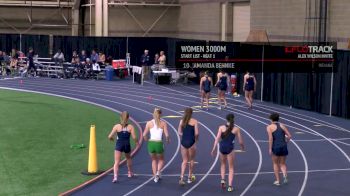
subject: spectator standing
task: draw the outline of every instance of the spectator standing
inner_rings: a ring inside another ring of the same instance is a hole
[[[141,60],[140,60],[143,71],[144,79],[148,79],[150,74],[150,63],[149,50],[145,49],[147,50],[144,50],[144,54],[141,56]]]
[[[159,64],[164,66],[165,68],[166,62],[166,57],[164,53],[164,51],[160,51],[160,56],[158,60],[159,60]]]
[[[30,73],[31,73],[33,69],[34,71],[34,76],[36,76],[36,68],[34,62],[34,51],[32,47],[29,47],[29,50],[27,56],[27,62],[28,66],[27,68],[27,72]]]

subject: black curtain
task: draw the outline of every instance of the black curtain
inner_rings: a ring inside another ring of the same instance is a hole
[[[22,40],[22,49],[25,54],[27,54],[29,47],[32,47],[34,50],[35,54],[38,54],[40,58],[41,57],[49,57],[49,36],[47,35],[22,35],[21,42]]]
[[[62,36],[54,36],[53,41],[53,46],[54,54],[60,48],[63,52],[67,61],[72,58],[72,53],[75,49],[79,54],[84,49],[87,53],[88,56],[94,48],[97,52],[101,51],[105,53],[106,57],[111,56],[115,59],[125,59],[126,55],[126,38],[118,37],[84,37]]]
[[[347,86],[347,94],[346,98],[347,96],[346,100],[349,101],[350,99],[350,74],[348,71],[348,77],[347,81],[348,79]],[[347,105],[346,109],[347,108],[346,118],[350,118],[350,105],[347,101],[346,103]],[[350,69],[350,67],[347,68]]]
[[[128,52],[130,53],[131,59],[131,64],[134,65],[140,65],[140,60],[141,56],[144,52],[145,48],[149,50],[150,61],[153,63],[155,54],[161,52],[159,51],[164,51],[167,58],[167,66],[169,62],[169,55],[168,51],[167,38],[163,37],[128,37]]]
[[[334,74],[333,96],[333,101],[332,114],[338,116],[348,118],[350,118],[350,91],[350,64],[350,51],[337,51],[336,56],[336,70]]]
[[[0,49],[1,51],[5,51],[8,55],[10,53],[12,48],[18,49],[19,51],[20,43],[20,36],[16,34],[0,34]]]
[[[293,105],[293,100],[292,102],[294,90],[292,85],[293,75],[294,74],[288,73],[264,73],[264,79],[263,100],[283,105],[287,105],[289,106]],[[259,89],[258,93],[260,93],[261,87],[261,85],[258,85]],[[261,81],[261,73],[260,75],[260,83]]]

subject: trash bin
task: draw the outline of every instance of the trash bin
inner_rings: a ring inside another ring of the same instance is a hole
[[[107,68],[105,71],[106,80],[111,81],[113,80],[114,73],[114,69],[112,68]]]

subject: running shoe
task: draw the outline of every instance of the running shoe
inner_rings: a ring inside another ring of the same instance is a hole
[[[184,186],[185,184],[185,180],[184,182],[183,178],[180,178],[179,183],[180,186]]]
[[[160,180],[162,178],[161,173],[158,171],[156,174]]]
[[[187,183],[189,184],[195,181],[196,178],[193,174],[189,179],[188,177]]]
[[[222,179],[221,182],[221,188],[224,189],[226,188],[226,183],[224,179]]]
[[[273,185],[278,186],[280,186],[280,182],[278,181],[274,181]]]
[[[288,182],[287,176],[283,176],[283,184],[287,184]]]
[[[134,176],[134,173],[130,171],[128,173],[128,178],[130,178]]]
[[[117,176],[114,176],[113,181],[112,179],[112,183],[116,183],[117,181]]]
[[[227,190],[228,192],[232,192],[233,191],[233,187],[232,186],[228,186]]]
[[[154,178],[154,182],[157,183],[158,183],[159,179],[159,176],[157,174]]]

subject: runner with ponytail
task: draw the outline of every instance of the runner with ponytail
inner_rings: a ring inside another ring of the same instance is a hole
[[[225,117],[227,121],[225,125],[223,125],[218,128],[218,132],[215,140],[211,154],[214,156],[217,145],[219,144],[220,158],[221,164],[220,168],[221,178],[221,186],[222,188],[226,188],[225,174],[226,170],[226,162],[228,162],[228,168],[229,172],[228,179],[228,186],[227,191],[232,192],[230,191],[233,191],[232,183],[233,185],[234,167],[235,154],[234,149],[234,144],[236,136],[237,136],[241,149],[242,150],[244,150],[244,145],[242,137],[239,128],[234,126],[234,116],[233,114],[229,114]]]

